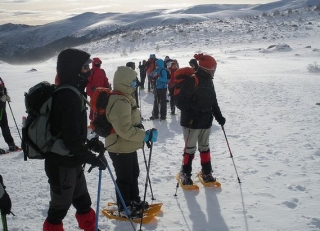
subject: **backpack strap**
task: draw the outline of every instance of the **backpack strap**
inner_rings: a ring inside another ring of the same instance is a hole
[[[88,109],[85,106],[86,103],[90,108],[90,103],[79,90],[75,87],[68,84],[65,84],[60,86],[52,93],[54,93],[60,90],[65,89],[70,89],[74,91],[79,97],[81,101],[82,105],[81,106],[82,110]]]

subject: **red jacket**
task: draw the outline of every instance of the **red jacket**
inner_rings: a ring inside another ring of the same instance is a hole
[[[109,88],[109,84],[108,79],[104,70],[98,67],[95,67],[93,64],[90,77],[88,78],[87,91],[87,95],[91,97],[93,94],[94,90],[98,87],[102,87]]]
[[[168,88],[173,88],[174,86],[175,80],[174,75],[175,71],[180,67],[176,64],[177,65],[172,64],[168,69],[169,70],[171,74],[169,83],[168,84]]]

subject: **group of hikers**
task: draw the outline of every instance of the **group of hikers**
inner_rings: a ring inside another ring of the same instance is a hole
[[[183,185],[192,185],[192,164],[197,148],[200,153],[202,177],[205,182],[215,182],[212,172],[209,137],[214,117],[220,125],[224,126],[226,121],[219,108],[214,87],[213,80],[217,65],[216,61],[212,56],[205,54],[195,54],[189,63],[189,67],[179,68],[178,61],[167,57],[163,60],[151,54],[148,60],[139,63],[140,79],[138,79],[135,64],[130,62],[118,67],[114,74],[112,90],[122,94],[110,94],[106,109],[106,118],[112,125],[114,131],[104,139],[104,143],[96,136],[92,139],[88,140],[87,136],[88,116],[81,99],[72,90],[65,88],[58,91],[53,96],[50,120],[52,135],[61,134],[64,146],[70,150],[71,156],[50,152],[45,154],[45,170],[50,187],[50,201],[47,216],[43,225],[43,231],[64,231],[63,220],[72,204],[76,210],[76,218],[79,228],[86,231],[95,231],[96,212],[91,208],[92,203],[87,186],[83,168],[83,164],[87,163],[102,170],[106,169],[108,165],[105,156],[100,154],[106,149],[112,161],[116,176],[116,183],[121,195],[116,192],[119,217],[141,217],[141,210],[149,208],[148,202],[141,200],[138,186],[139,168],[137,150],[142,149],[146,142],[157,142],[158,132],[156,128],[145,129],[137,100],[137,89],[145,89],[146,77],[148,81],[148,91],[154,91],[154,102],[152,115],[150,119],[160,119],[165,120],[167,115],[167,89],[169,89],[171,114],[176,114],[176,106],[181,112],[180,123],[182,127],[185,146],[183,152],[183,161],[180,171],[180,180]],[[57,60],[56,75],[55,82],[58,87],[68,85],[75,87],[86,97],[91,97],[98,87],[112,88],[101,66],[102,62],[99,58],[91,58],[87,52],[72,48],[67,48],[59,53]],[[3,186],[2,178],[0,178],[0,208],[2,213],[9,214],[11,209],[11,201]],[[176,73],[188,73],[182,84],[178,94],[174,95]],[[89,112],[90,121],[94,118],[93,112]]]

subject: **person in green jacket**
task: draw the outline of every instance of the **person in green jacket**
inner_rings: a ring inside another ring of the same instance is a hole
[[[140,216],[139,212],[143,207],[146,208],[148,204],[142,201],[139,195],[138,180],[140,170],[139,169],[137,150],[143,147],[143,143],[148,141],[157,142],[158,131],[154,129],[145,131],[141,122],[142,120],[141,114],[136,102],[136,101],[132,95],[136,88],[136,79],[137,73],[129,67],[123,66],[119,66],[115,72],[113,81],[114,87],[114,91],[119,93],[110,95],[107,107],[106,108],[106,116],[109,122],[112,124],[114,132],[105,138],[105,146],[112,160],[116,175],[116,182],[120,190],[122,196],[127,207],[131,217]],[[126,217],[125,209],[121,202],[119,195],[117,193],[117,202],[119,210],[119,216]]]

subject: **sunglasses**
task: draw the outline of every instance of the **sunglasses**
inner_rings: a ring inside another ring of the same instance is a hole
[[[85,64],[87,65],[83,65],[82,69],[84,70],[88,70],[86,71],[90,70],[89,64]]]

